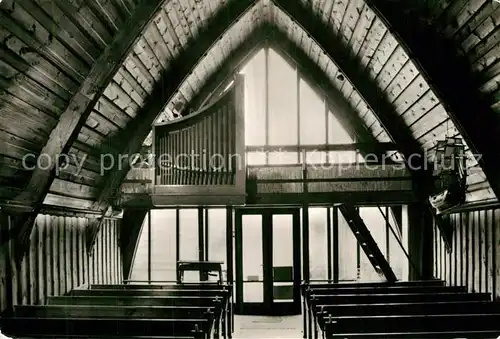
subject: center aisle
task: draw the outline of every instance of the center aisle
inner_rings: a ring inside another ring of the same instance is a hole
[[[235,331],[233,335],[233,339],[259,338],[260,339],[289,338],[293,338],[302,339],[302,319],[301,315],[291,316],[249,316],[235,315]]]

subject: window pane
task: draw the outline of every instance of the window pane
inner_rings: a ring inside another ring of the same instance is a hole
[[[329,163],[335,164],[337,163],[341,164],[358,163],[364,163],[365,161],[362,155],[359,153],[355,151],[330,151],[329,154]]]
[[[266,153],[264,152],[247,152],[247,165],[265,165],[267,160]]]
[[[164,209],[162,210],[151,210],[151,229],[152,235],[151,240],[152,280],[167,280],[176,281],[176,211],[173,209]]]
[[[198,240],[198,209],[181,209],[179,215],[180,229],[180,233],[179,237],[180,241],[180,260],[189,261],[199,261]]]
[[[394,233],[389,229],[389,258],[391,266],[395,272],[396,276],[399,280],[406,280],[405,272],[407,268],[408,264],[408,260],[405,253],[401,247],[400,243],[404,245],[403,239],[405,238],[404,231],[400,232],[396,221],[392,212],[390,212],[389,217],[390,223],[394,232]]]
[[[355,143],[352,137],[346,132],[344,128],[335,116],[330,110],[328,116],[328,144],[342,144]]]
[[[243,276],[243,302],[263,302],[263,267],[262,220],[262,215],[242,215],[242,248],[243,258],[242,262]]]
[[[133,263],[131,269],[130,280],[139,280],[148,281],[148,218],[147,213],[143,223],[141,233],[139,237]]]
[[[359,210],[360,215],[378,246],[383,255],[386,256],[386,224],[384,216],[377,207],[361,207]],[[363,281],[374,281],[385,280],[375,270],[365,253],[361,250],[360,271],[360,279]],[[385,214],[385,206],[381,209]]]
[[[246,145],[264,145],[266,132],[265,127],[266,122],[265,99],[265,54],[263,49],[246,64],[241,73],[245,75],[245,135]]]
[[[300,84],[300,144],[307,145],[314,145],[325,144],[327,141],[326,137],[325,114],[325,105],[322,97],[319,96],[305,81],[301,79]]]
[[[273,267],[289,267],[293,268],[293,216],[290,214],[275,214],[272,216],[273,220],[273,244],[272,259]]]
[[[326,152],[322,151],[310,151],[306,152],[306,163],[309,164],[326,164],[327,162]]]
[[[262,231],[262,215],[242,215],[242,233],[243,273],[243,281],[263,281],[263,274]]]
[[[309,208],[309,251],[310,273],[310,279],[315,280],[326,280],[328,277],[327,273],[328,267],[328,263],[327,258],[328,254],[327,239],[327,208],[317,207],[315,208]]]
[[[298,152],[269,152],[268,157],[268,164],[271,165],[294,164],[300,163],[298,161]]]
[[[339,232],[338,246],[339,250],[339,280],[344,281],[348,281],[357,280],[357,241],[353,233],[342,214],[338,212]]]
[[[223,277],[224,281],[227,281],[227,268],[226,264],[227,260],[226,245],[226,209],[208,209],[208,261],[216,261],[223,262],[222,268],[223,272]]]
[[[288,302],[293,301],[293,278],[294,274],[293,259],[293,216],[290,214],[274,214],[272,222],[273,227],[272,234],[272,255],[273,277],[273,302]]]
[[[277,53],[271,49],[269,51],[269,144],[274,145],[296,145],[298,141],[298,131],[297,126],[298,122],[297,109],[297,77],[295,69],[290,65]]]

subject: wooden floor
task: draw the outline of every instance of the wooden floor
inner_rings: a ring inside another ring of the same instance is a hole
[[[262,339],[285,338],[293,338],[302,339],[302,316],[289,316],[281,317],[277,316],[273,317],[265,316],[245,316],[235,315],[235,332],[232,337],[235,339],[258,338]]]

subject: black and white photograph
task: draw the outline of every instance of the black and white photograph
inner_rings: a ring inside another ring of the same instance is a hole
[[[0,339],[500,339],[500,0],[0,0]]]

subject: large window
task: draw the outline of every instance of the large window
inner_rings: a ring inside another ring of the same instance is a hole
[[[245,137],[247,146],[261,146],[262,149],[249,151],[247,155],[247,161],[249,165],[280,164],[295,164],[304,161],[303,157],[299,150],[301,146],[318,146],[355,143],[356,139],[346,131],[341,121],[336,118],[334,107],[330,105],[325,94],[316,86],[311,85],[308,78],[294,63],[290,62],[276,50],[270,48],[259,51],[240,71],[245,75],[245,107],[246,111],[245,122]],[[360,161],[361,157],[353,151],[346,151],[342,154],[335,154],[322,151],[308,151],[305,159],[308,163],[345,162],[353,162]],[[264,152],[266,146],[286,146],[286,150],[275,150]],[[296,150],[289,148],[296,145]]]
[[[130,276],[130,280],[143,281],[176,281],[176,267],[177,261],[193,261],[204,260],[217,261],[222,263],[224,282],[227,278],[226,229],[226,209],[222,208],[201,208],[159,209],[152,210],[145,216],[138,242]],[[191,281],[199,281],[199,275],[186,272],[185,279]]]
[[[222,269],[223,269],[224,281],[227,281],[227,271],[226,258],[227,254],[226,250],[227,246],[226,235],[227,237],[226,224],[226,209],[208,209],[206,212],[206,229],[208,229],[207,236],[208,249],[207,252],[208,253],[207,260],[212,261],[223,262]]]
[[[328,235],[330,235],[328,231],[328,221],[327,214],[329,210],[323,207],[311,207],[309,210],[309,256],[310,278],[312,280],[328,280],[328,254],[329,250],[328,245]]]
[[[341,213],[338,213],[338,229],[339,265],[339,281],[353,281],[358,280],[358,272],[359,252],[358,243],[352,231],[347,222]]]
[[[130,280],[176,281],[176,260],[205,260],[222,262],[223,278],[227,282],[227,208],[194,208],[153,210],[145,218],[140,235],[132,268]],[[309,279],[314,280],[365,281],[379,281],[383,279],[374,269],[359,244],[343,215],[336,207],[318,207],[310,206],[309,211],[308,239],[310,251],[301,253],[309,260]],[[408,280],[407,236],[407,226],[406,207],[360,207],[359,212],[382,253],[388,261],[399,280]],[[255,228],[256,216],[246,214],[243,223],[249,227],[243,229],[244,239],[244,266],[248,276],[259,275],[259,258],[262,254],[255,245],[262,241],[259,227]],[[195,274],[184,277],[197,282],[199,276]],[[280,236],[274,240],[286,239]]]
[[[176,277],[176,212],[173,208],[163,210],[151,210],[144,220],[140,237],[137,246],[131,273],[130,279],[135,280],[146,281],[150,279],[157,281],[175,281]],[[148,262],[151,257],[151,263]]]
[[[295,68],[283,60],[284,59],[270,48],[268,62],[269,92],[269,124],[268,128],[269,134],[269,145],[294,145],[298,143],[297,132],[298,125],[297,116],[297,77]]]
[[[242,70],[241,73],[245,74],[245,110],[246,114],[245,119],[245,140],[247,145],[264,145],[266,142],[266,89],[265,64],[266,60],[264,50],[260,50]]]
[[[200,259],[199,246],[199,240],[198,236],[199,232],[199,218],[198,220],[199,213],[198,209],[179,209],[179,223],[180,227],[179,240],[179,245],[180,261],[197,261]]]

